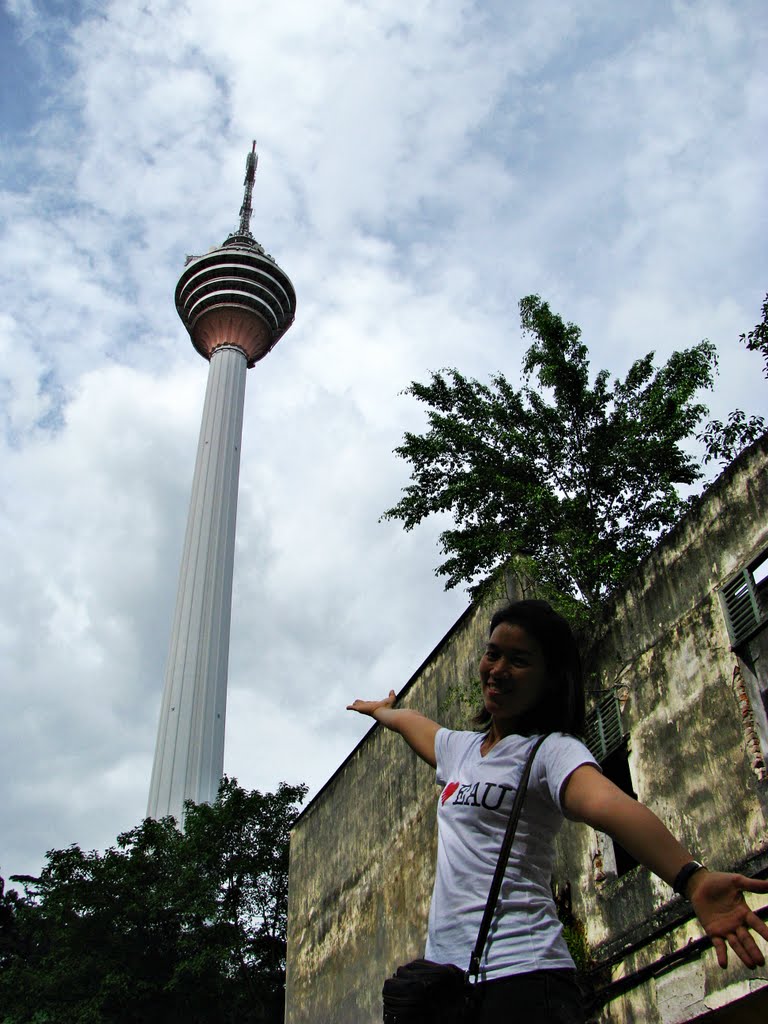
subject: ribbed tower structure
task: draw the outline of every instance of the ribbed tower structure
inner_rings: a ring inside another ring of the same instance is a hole
[[[182,823],[184,801],[213,802],[223,773],[223,761],[232,583],[239,469],[246,371],[267,354],[294,321],[295,291],[288,277],[250,233],[251,199],[257,163],[255,141],[246,161],[245,190],[238,229],[220,246],[199,257],[189,257],[175,292],[176,307],[196,349],[210,363],[164,688],[147,815],[156,819],[170,814]]]

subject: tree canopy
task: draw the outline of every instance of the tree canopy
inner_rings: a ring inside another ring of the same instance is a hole
[[[612,379],[607,369],[591,375],[588,351],[577,325],[565,322],[536,294],[520,301],[521,326],[532,341],[522,360],[522,387],[516,388],[499,372],[486,385],[451,368],[432,373],[428,383],[413,382],[405,391],[427,407],[428,429],[422,434],[407,432],[395,453],[411,464],[411,480],[399,502],[383,514],[383,519],[399,519],[408,531],[432,513],[449,513],[455,524],[439,536],[445,559],[435,571],[446,578],[446,590],[465,582],[474,596],[498,567],[518,555],[532,556],[541,586],[574,597],[594,611],[605,596],[626,581],[641,558],[649,552],[659,536],[676,522],[688,503],[677,488],[695,483],[703,475],[699,462],[683,446],[708,411],[696,396],[713,385],[718,361],[714,345],[707,340],[672,355],[663,366],[655,367],[653,351],[635,361],[623,379]]]
[[[705,464],[715,460],[727,466],[746,446],[758,438],[765,430],[765,419],[758,415],[747,416],[742,409],[734,409],[729,415],[726,421],[714,420],[708,421],[696,438],[703,443],[705,451],[703,458]],[[764,361],[764,374],[768,379],[768,295],[766,295],[762,308],[762,319],[750,332],[742,334],[739,339],[749,350],[762,353]]]
[[[27,895],[21,896],[14,890],[0,893],[0,1020],[5,1024],[140,1024],[197,1024],[274,1024],[283,1020],[288,852],[289,832],[307,788],[282,783],[274,794],[242,790],[235,780],[224,779],[215,805],[188,805],[183,833],[172,818],[146,821],[118,837],[116,846],[102,854],[75,846],[50,852],[39,878],[21,877]]]
[[[747,333],[740,336],[740,341],[745,344],[748,350],[758,352],[762,355],[764,362],[764,376],[768,379],[768,294],[766,294],[762,307],[762,318],[752,330]]]

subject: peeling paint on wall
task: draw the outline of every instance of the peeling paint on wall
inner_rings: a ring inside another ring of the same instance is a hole
[[[762,752],[760,741],[755,724],[755,716],[746,689],[740,667],[737,663],[734,667],[732,681],[742,719],[742,726],[751,768],[757,779],[762,782],[768,778],[768,772]]]

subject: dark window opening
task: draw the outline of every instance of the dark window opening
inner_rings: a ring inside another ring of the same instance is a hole
[[[634,790],[629,766],[627,741],[625,740],[619,748],[615,749],[600,763],[604,776],[614,783],[621,790],[632,798],[637,800],[637,794]],[[612,840],[616,864],[617,878],[627,873],[638,865],[638,861],[615,840]]]
[[[748,699],[752,708],[754,725],[764,760],[768,763],[768,629],[754,635],[751,640],[740,647],[738,653],[742,677]]]
[[[604,776],[632,798],[638,799],[633,787],[628,758],[628,736],[623,729],[620,704],[615,692],[610,692],[599,700],[587,717],[585,736],[586,744],[601,766]],[[639,864],[616,840],[611,840],[613,845],[617,877],[621,877]]]

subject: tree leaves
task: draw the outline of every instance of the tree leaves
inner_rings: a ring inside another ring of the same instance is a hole
[[[762,319],[750,332],[741,335],[739,340],[744,343],[749,351],[755,351],[759,352],[763,355],[764,363],[764,376],[768,379],[768,295],[767,293],[762,306]]]
[[[432,374],[426,385],[414,381],[406,391],[428,407],[428,429],[421,435],[408,432],[395,452],[411,464],[411,480],[399,502],[384,513],[383,519],[400,519],[409,530],[433,512],[450,513],[456,526],[441,533],[440,544],[445,558],[435,572],[446,577],[446,589],[465,583],[473,594],[498,567],[520,551],[535,556],[542,585],[578,597],[593,610],[606,595],[627,580],[636,565],[687,506],[676,488],[693,483],[703,475],[697,462],[682,446],[708,410],[694,398],[699,390],[712,388],[717,362],[714,346],[707,341],[675,354],[657,370],[651,353],[634,363],[623,380],[611,380],[607,370],[600,370],[590,384],[589,354],[577,325],[566,323],[535,294],[520,302],[522,329],[533,340],[522,362],[522,386],[516,389],[501,372],[484,384],[450,368]]]
[[[727,421],[714,420],[707,422],[701,432],[697,434],[697,439],[705,446],[704,464],[718,460],[723,466],[728,464],[745,448],[760,436],[766,430],[764,417],[755,415],[748,417],[741,409],[735,409],[729,415]],[[762,308],[762,319],[749,333],[740,335],[739,340],[746,345],[748,350],[761,352],[764,359],[764,376],[768,379],[768,295],[766,295]]]
[[[742,410],[736,409],[730,413],[726,422],[715,420],[709,421],[697,437],[704,445],[706,450],[703,460],[705,464],[715,460],[726,466],[746,447],[759,437],[765,431],[765,422],[763,417],[753,415],[748,418]]]
[[[182,834],[173,819],[147,820],[118,837],[116,846],[101,854],[75,846],[50,852],[39,878],[25,880],[26,896],[0,890],[0,1019],[6,1024],[90,1022],[244,1024],[282,1021],[283,1004],[289,832],[307,787],[281,784],[275,793],[247,792],[225,777],[215,805],[188,805]]]

